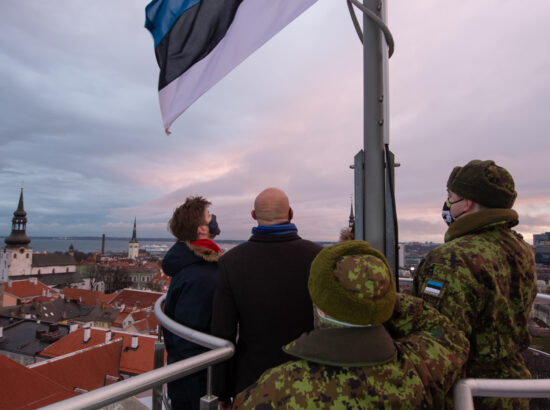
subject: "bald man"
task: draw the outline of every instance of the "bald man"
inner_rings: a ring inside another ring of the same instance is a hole
[[[214,391],[224,406],[228,406],[231,398],[254,382],[267,369],[293,359],[282,351],[282,347],[313,327],[313,307],[308,291],[309,270],[312,261],[322,247],[312,242],[300,238],[296,227],[292,222],[293,212],[286,194],[278,188],[267,188],[256,197],[251,215],[258,225],[252,229],[252,235],[248,241],[233,248],[218,260],[219,282],[215,292],[211,330],[213,335],[236,342],[236,352],[233,358],[214,369]]]

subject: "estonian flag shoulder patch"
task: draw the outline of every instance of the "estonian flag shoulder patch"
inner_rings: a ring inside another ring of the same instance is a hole
[[[443,290],[445,284],[442,282],[437,281],[433,280],[429,280],[426,285],[424,289],[424,295],[435,297],[439,298],[440,297]]]

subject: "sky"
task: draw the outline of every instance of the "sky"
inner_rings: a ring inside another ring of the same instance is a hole
[[[4,0],[0,4],[0,236],[8,236],[20,189],[23,185],[28,236],[130,236],[135,216],[139,237],[170,237],[166,224],[175,208],[191,195],[202,195],[211,201],[222,231],[220,239],[247,239],[254,222],[249,215],[256,195],[265,188],[276,185],[288,194],[300,235],[311,240],[334,241],[347,224],[353,192],[353,157],[363,146],[362,96],[363,91],[362,46],[353,27],[345,1],[320,0],[199,99],[172,125],[172,135],[164,135],[157,95],[158,67],[154,56],[153,39],[143,25],[146,0],[55,0]],[[400,241],[442,241],[446,226],[441,218],[441,208],[446,197],[446,181],[452,168],[474,159],[493,159],[513,174],[519,196],[514,207],[521,218],[517,228],[529,242],[533,233],[550,231],[550,114],[550,53],[546,52],[550,33],[550,3],[546,0],[531,0],[521,6],[509,0],[421,0],[415,1],[395,0],[388,3],[388,24],[395,40],[395,52],[389,63],[390,91],[390,148],[401,165],[396,171],[396,199]]]

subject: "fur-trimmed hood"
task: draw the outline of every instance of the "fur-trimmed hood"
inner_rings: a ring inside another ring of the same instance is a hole
[[[182,242],[178,241],[172,246],[163,259],[162,266],[163,271],[169,276],[174,276],[187,266],[194,264],[198,264],[206,262],[212,263],[216,263],[221,255],[221,252],[218,253],[212,250],[194,245],[193,245],[188,242]]]
[[[218,252],[200,246],[194,245],[187,241],[184,242],[191,251],[197,256],[209,262],[217,262],[219,258],[222,254],[222,251]]]

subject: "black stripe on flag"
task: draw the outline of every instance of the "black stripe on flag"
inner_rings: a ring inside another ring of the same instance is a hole
[[[159,91],[181,75],[197,62],[209,54],[223,38],[232,22],[239,6],[243,0],[201,0],[198,4],[186,10],[176,21],[170,30],[159,43],[155,50],[157,61],[160,68],[159,83]]]

